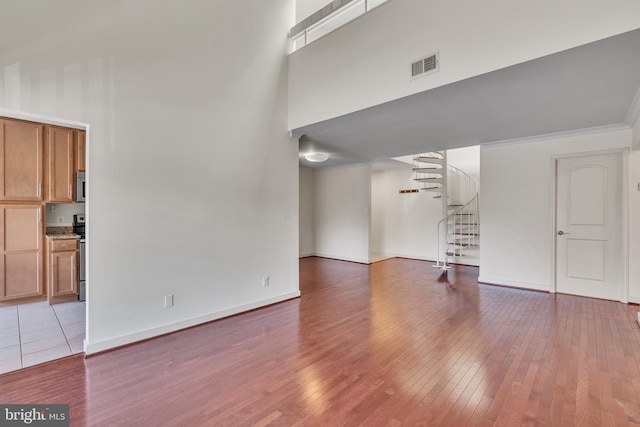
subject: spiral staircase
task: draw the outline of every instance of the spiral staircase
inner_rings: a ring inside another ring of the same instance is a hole
[[[478,183],[471,175],[447,163],[447,155],[445,151],[424,153],[414,156],[413,161],[414,180],[422,185],[421,190],[433,193],[433,197],[442,199],[442,218],[438,223],[438,253],[435,267],[445,271],[450,269],[452,263],[465,263],[464,258],[472,252],[478,253],[479,235],[479,224]]]

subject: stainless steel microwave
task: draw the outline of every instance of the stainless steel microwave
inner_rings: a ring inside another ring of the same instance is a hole
[[[76,172],[76,194],[75,201],[77,202],[84,203],[86,198],[86,189],[85,176],[85,172]]]

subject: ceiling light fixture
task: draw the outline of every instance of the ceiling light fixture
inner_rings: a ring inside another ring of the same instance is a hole
[[[311,152],[304,155],[304,156],[307,161],[314,162],[322,162],[326,161],[329,157],[328,153],[315,152]]]

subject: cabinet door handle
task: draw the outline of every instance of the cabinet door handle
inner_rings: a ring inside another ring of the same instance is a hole
[[[72,185],[69,185],[68,192],[68,196],[71,200],[72,196]]]
[[[42,196],[42,183],[38,183],[37,196],[39,198],[43,197]]]

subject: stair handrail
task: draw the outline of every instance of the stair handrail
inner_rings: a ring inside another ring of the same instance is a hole
[[[466,203],[446,215],[438,222],[437,227],[438,240],[437,249],[437,263],[435,267],[443,269],[448,269],[447,262],[447,254],[442,255],[441,248],[441,239],[445,247],[447,244],[447,229],[444,230],[444,239],[442,239],[442,235],[440,229],[441,225],[446,223],[450,218],[463,211],[470,206],[473,202],[478,200],[479,192],[479,183],[474,177],[462,170],[448,163],[447,163],[446,167],[464,175],[466,179],[470,179],[474,186],[474,194]],[[447,196],[445,193],[443,196],[443,202],[446,206],[448,205]],[[440,260],[442,256],[444,260]]]

